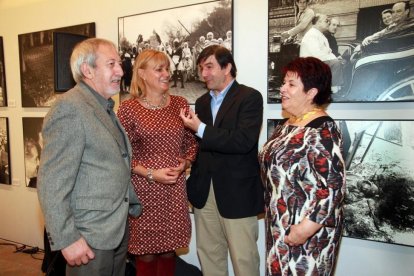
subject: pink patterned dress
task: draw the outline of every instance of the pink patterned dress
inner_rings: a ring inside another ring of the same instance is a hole
[[[304,127],[283,125],[283,121],[277,125],[271,138],[267,141],[259,155],[262,179],[265,187],[266,265],[266,275],[332,275],[341,237],[343,225],[343,212],[342,208],[345,192],[345,165],[342,153],[342,140],[341,135],[334,121],[328,115],[314,120]],[[300,246],[289,246],[284,243],[284,237],[288,234],[291,225],[300,223],[305,218],[324,226],[304,244]]]
[[[188,108],[187,100],[178,96],[170,96],[170,104],[162,109],[153,110],[145,108],[135,99],[130,99],[122,102],[118,111],[118,116],[128,135],[133,151],[132,168],[139,164],[147,168],[157,169],[169,167],[175,167],[179,165],[178,156],[193,161],[197,153],[198,145],[194,135],[191,131],[185,128],[179,114],[181,108]],[[151,184],[145,178],[132,173],[132,182],[136,192],[142,203],[143,207],[142,215],[137,218],[129,217],[129,224],[130,236],[128,249],[130,253],[138,255],[162,253],[175,250],[189,245],[191,233],[191,225],[185,184],[186,178],[183,172],[175,185],[167,185],[156,182]]]

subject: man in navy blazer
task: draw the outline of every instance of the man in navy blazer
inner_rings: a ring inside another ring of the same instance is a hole
[[[257,247],[258,229],[257,215],[264,211],[263,190],[259,174],[258,154],[258,139],[262,124],[263,108],[263,101],[261,93],[254,89],[240,84],[235,80],[237,70],[232,56],[228,49],[218,45],[206,47],[200,54],[197,61],[202,77],[210,91],[200,97],[195,103],[195,114],[191,109],[187,115],[183,109],[181,115],[185,126],[193,130],[199,138],[200,145],[197,158],[192,166],[190,176],[187,182],[187,189],[189,200],[194,207],[196,234],[197,250],[203,274],[219,276],[228,274],[227,255],[230,254],[235,275],[259,276],[259,256]]]
[[[61,96],[45,117],[42,131],[44,143],[38,175],[38,194],[45,221],[48,239],[52,250],[60,250],[68,263],[66,270],[67,275],[125,275],[125,268],[128,238],[127,223],[128,210],[132,215],[138,215],[140,211],[130,207],[130,202],[139,203],[130,183],[130,171],[131,147],[125,133],[112,109],[114,101],[110,98],[119,92],[122,74],[121,61],[114,44],[104,39],[92,38],[82,42],[75,47],[71,56],[71,67],[76,86]]]

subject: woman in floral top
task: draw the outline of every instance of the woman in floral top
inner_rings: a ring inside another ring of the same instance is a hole
[[[259,154],[262,179],[265,186],[266,217],[266,275],[333,275],[335,262],[338,252],[343,226],[343,201],[345,193],[345,167],[342,149],[342,138],[338,128],[333,120],[322,107],[331,101],[331,72],[328,66],[316,58],[309,57],[295,59],[283,69],[284,82],[281,88],[282,109],[289,118],[281,120]]]

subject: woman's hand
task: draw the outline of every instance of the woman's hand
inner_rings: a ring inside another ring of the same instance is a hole
[[[179,164],[177,167],[173,167],[157,169],[153,169],[152,172],[153,180],[160,183],[164,184],[171,185],[176,183],[179,177],[186,169],[190,167],[191,163],[189,160],[182,158],[178,158]],[[140,165],[136,165],[132,171],[134,173],[142,176],[143,177],[147,178],[148,169]]]
[[[284,242],[290,246],[298,246],[303,244],[311,237],[321,228],[324,226],[322,225],[314,222],[308,219],[304,219],[300,224],[290,226],[290,231],[288,235],[284,237]]]
[[[156,181],[163,184],[171,185],[176,183],[178,178],[180,174],[180,172],[174,168],[160,168],[162,169],[153,170],[153,175],[154,181]]]
[[[178,170],[180,170],[180,172],[183,172],[187,170],[191,165],[191,161],[187,159],[182,158],[178,158],[179,163],[180,163],[178,167],[175,168]]]

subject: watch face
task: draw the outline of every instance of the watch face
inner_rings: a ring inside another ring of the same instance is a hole
[[[147,176],[146,175],[147,180],[149,183],[153,183],[154,181],[152,173],[152,169],[148,169]]]

